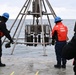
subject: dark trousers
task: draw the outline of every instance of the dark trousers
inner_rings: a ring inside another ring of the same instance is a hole
[[[76,75],[76,65],[75,64],[73,69],[74,71],[74,75]]]
[[[2,55],[2,42],[0,37],[0,58]]]
[[[76,58],[75,56],[73,63],[74,67],[73,66],[74,75],[76,75]]]
[[[62,65],[66,65],[66,59],[64,58],[62,58],[61,52],[62,54],[62,49],[66,43],[66,41],[62,41],[62,42],[57,41],[55,47],[55,51],[56,55],[57,65],[61,65],[62,62]]]

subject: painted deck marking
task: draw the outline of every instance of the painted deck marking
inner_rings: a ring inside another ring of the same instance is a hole
[[[37,71],[35,75],[38,75],[39,73],[39,71]]]
[[[13,75],[15,73],[13,72],[9,75]]]

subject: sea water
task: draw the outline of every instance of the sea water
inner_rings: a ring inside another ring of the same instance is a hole
[[[21,56],[22,55],[22,56],[25,56],[28,57],[32,55],[35,57],[39,56],[39,54],[41,55],[41,54],[44,54],[44,50],[43,47],[39,45],[39,46],[36,47],[33,47],[33,46],[30,47],[30,46],[28,47],[23,44],[18,44],[15,46],[15,48],[13,52],[16,53],[16,54]],[[75,25],[75,19],[63,19],[63,21],[62,21],[64,25],[66,25],[68,27],[68,38],[69,38],[69,40],[72,38],[73,35],[74,35],[74,25]],[[47,54],[51,57],[52,56],[52,57],[55,57],[55,55],[54,55],[54,46],[50,45],[49,46],[46,46]],[[24,38],[25,37],[25,32],[24,31],[25,31],[25,25],[27,25],[27,24],[32,24],[32,20],[26,20],[24,25],[23,25],[23,29],[21,30],[20,37],[23,37]],[[8,54],[11,54],[12,51],[13,45],[11,45],[11,48],[7,49],[7,48],[5,48],[5,44],[3,44],[3,53],[8,55]],[[8,22],[6,23],[7,25],[8,30],[10,29],[14,21],[15,21],[15,19],[10,19],[10,20],[8,20]],[[12,29],[10,33],[11,36],[13,36],[13,33],[14,33],[16,27],[16,25]],[[54,26],[55,24],[53,19],[51,20],[51,25],[53,29]],[[43,24],[47,24],[48,22],[47,20],[43,20]],[[40,54],[40,53],[42,53]],[[23,55],[23,54],[25,54]],[[18,34],[18,33],[17,34]],[[23,40],[24,41],[24,40]],[[50,54],[51,53],[51,54]]]
[[[74,19],[63,19],[63,21],[62,21],[64,25],[66,25],[68,28],[68,35],[69,41],[71,39],[74,33],[74,28],[75,22],[76,20]],[[32,24],[33,21],[31,19],[27,19],[26,21],[25,19],[25,22],[23,26],[24,29],[22,29],[23,33],[22,31],[21,36],[23,35],[24,36],[24,34],[23,34],[25,29],[25,25],[29,25]],[[12,19],[8,20],[7,24],[7,28],[10,29],[10,28],[15,20],[16,19]],[[51,21],[51,28],[52,26],[52,29],[55,24],[53,19],[49,21]],[[15,26],[19,24],[16,23],[12,29],[13,31],[12,33],[13,33],[15,29],[17,27]],[[42,22],[44,24],[48,24],[48,21],[44,19]],[[10,34],[12,35],[14,34]]]

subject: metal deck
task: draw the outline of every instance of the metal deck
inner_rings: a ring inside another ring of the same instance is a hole
[[[45,60],[38,60],[33,58],[29,59],[31,58],[7,58],[6,56],[6,59],[3,58],[6,63],[7,66],[5,67],[0,67],[0,75],[73,75],[72,66],[71,65],[67,65],[67,68],[65,69],[56,69],[53,67],[54,63],[55,62],[47,61],[45,63]]]

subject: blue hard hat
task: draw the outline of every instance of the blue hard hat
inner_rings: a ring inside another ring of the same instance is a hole
[[[59,17],[55,17],[55,22],[54,20],[55,23],[63,20]]]
[[[1,15],[7,19],[9,19],[9,14],[7,13],[3,13],[3,15]]]

